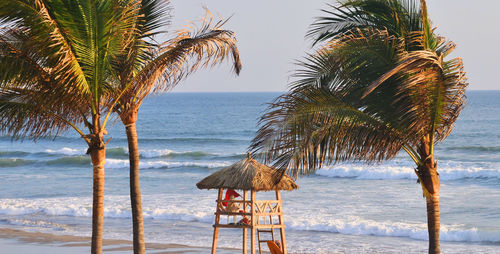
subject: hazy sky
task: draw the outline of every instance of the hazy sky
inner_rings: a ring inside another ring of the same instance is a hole
[[[249,1],[233,0],[171,0],[173,20],[170,30],[184,26],[188,20],[197,21],[204,13],[203,6],[207,7],[216,17],[220,16],[224,18],[234,15],[224,27],[236,32],[243,68],[239,78],[231,73],[228,65],[224,64],[192,75],[173,90],[176,92],[214,92],[237,91],[286,91],[289,75],[295,68],[294,61],[303,57],[306,52],[310,52],[310,42],[305,40],[304,36],[314,17],[321,15],[320,10],[333,1],[319,0],[253,0]],[[482,90],[500,89],[495,73],[500,72],[499,67],[500,52],[497,46],[500,42],[498,9],[500,9],[500,1],[492,0],[427,0],[429,13],[438,33],[454,41],[458,45],[452,57],[458,56],[463,58],[470,85],[468,89]]]

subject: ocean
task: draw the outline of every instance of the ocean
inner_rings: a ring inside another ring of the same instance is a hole
[[[187,244],[193,246],[211,246],[215,206],[216,191],[198,190],[195,184],[206,176],[245,157],[246,150],[257,129],[256,123],[261,114],[278,93],[172,93],[148,98],[139,112],[138,129],[146,242]],[[290,253],[425,253],[427,249],[426,208],[421,188],[413,171],[414,164],[406,154],[400,153],[395,159],[378,164],[344,163],[325,167],[313,174],[298,179],[299,191],[283,192],[287,245]],[[500,91],[469,91],[467,105],[448,139],[436,147],[436,154],[441,181],[441,243],[443,253],[500,253]],[[56,138],[19,142],[5,136],[0,137],[0,227],[68,235],[89,236],[91,231],[92,171],[89,157],[85,155],[86,144],[71,130]],[[112,139],[108,145],[106,167],[104,238],[131,240],[131,212],[129,199],[127,143],[123,125],[116,120],[108,129]],[[221,229],[218,246],[241,248],[241,230]],[[265,198],[273,193],[258,193],[256,198]]]

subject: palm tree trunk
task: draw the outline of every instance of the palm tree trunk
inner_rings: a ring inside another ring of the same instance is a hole
[[[433,196],[426,197],[427,209],[428,235],[429,233],[429,254],[440,254],[440,245],[439,241],[440,229],[440,204],[439,195],[431,195]]]
[[[418,150],[420,158],[424,158],[421,165],[418,166],[416,172],[421,183],[425,198],[426,198],[427,210],[428,233],[429,239],[429,247],[428,254],[437,254],[441,253],[440,250],[439,236],[440,232],[440,202],[439,198],[440,184],[439,175],[437,171],[437,163],[434,159],[430,144],[432,142],[429,135],[424,137],[421,145]]]
[[[425,199],[427,204],[427,229],[429,233],[429,254],[437,254],[441,253],[439,245],[439,232],[441,223],[440,220],[441,218],[439,206],[439,192],[440,184],[439,179],[435,165],[433,162],[434,166],[430,168],[424,166],[427,170],[422,172],[421,176],[423,181]]]
[[[133,248],[135,254],[144,254],[145,252],[144,232],[143,225],[142,200],[141,196],[139,176],[139,159],[138,142],[136,126],[135,121],[129,123],[124,123],[126,127],[126,131],[128,144],[129,153],[130,171],[130,195],[132,212],[133,228]],[[136,118],[136,111],[131,118],[135,120]]]
[[[419,178],[422,182],[422,186],[426,200],[427,210],[428,235],[429,237],[429,247],[428,254],[437,254],[441,253],[440,250],[439,236],[440,234],[440,202],[439,195],[440,183],[437,171],[436,163],[432,160],[431,156],[431,160],[427,160],[422,166],[418,167]]]
[[[105,174],[104,166],[105,164],[105,149],[94,149],[90,148],[90,153],[92,161],[93,167],[93,199],[92,222],[92,233],[91,254],[102,254],[102,243],[103,221],[104,196]]]

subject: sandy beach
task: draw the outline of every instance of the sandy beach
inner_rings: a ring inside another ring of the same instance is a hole
[[[15,253],[32,254],[49,253],[53,254],[66,253],[82,254],[90,252],[90,237],[85,237],[66,235],[56,235],[47,233],[35,232],[30,232],[14,229],[0,228],[0,249],[2,253]],[[148,243],[146,249],[148,253],[162,254],[163,253],[182,253],[191,254],[206,253],[210,251],[210,248],[187,246],[188,245],[172,244]],[[131,253],[132,249],[132,241],[120,240],[104,239],[103,244],[103,252],[116,254],[125,253]],[[237,249],[223,248],[219,248],[217,253],[234,253],[239,251]]]

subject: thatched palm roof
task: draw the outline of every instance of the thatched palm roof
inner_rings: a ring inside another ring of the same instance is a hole
[[[218,171],[208,176],[196,184],[199,189],[220,189],[218,188],[232,189],[261,191],[284,190],[293,190],[298,188],[298,186],[288,175],[284,175],[280,181],[276,185],[279,176],[276,172],[276,170],[255,160],[248,155],[248,157],[232,165]]]

